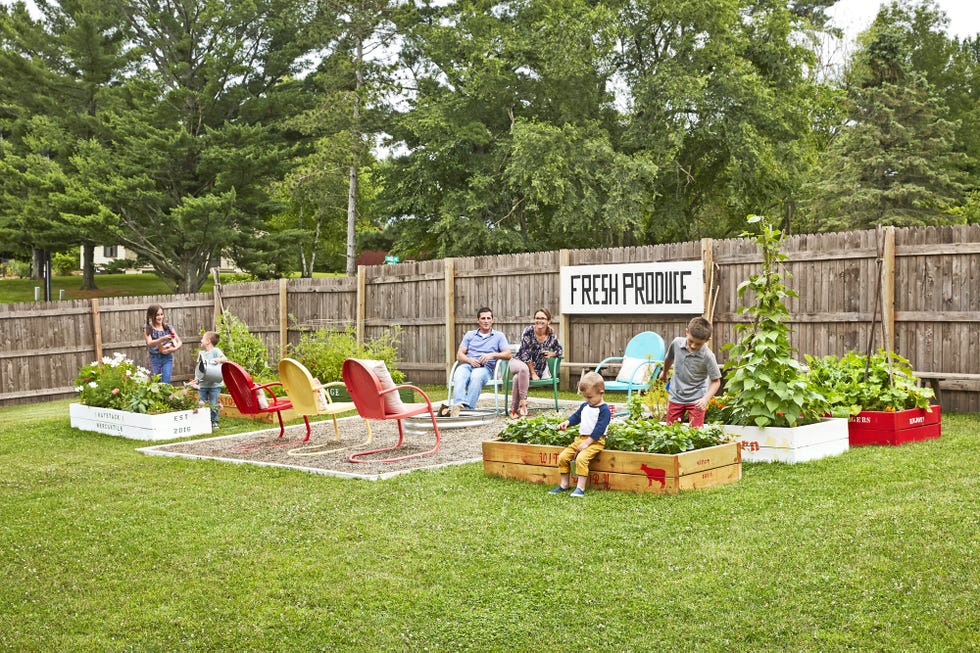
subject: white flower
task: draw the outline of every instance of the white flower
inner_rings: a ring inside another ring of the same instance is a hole
[[[80,392],[83,390],[83,386],[77,386],[74,388],[75,392]]]
[[[112,364],[112,359],[109,357],[108,356],[104,356],[102,359],[102,363],[105,364]]]
[[[90,388],[94,388],[93,389],[98,387],[98,384],[94,381],[93,381],[88,384]]]

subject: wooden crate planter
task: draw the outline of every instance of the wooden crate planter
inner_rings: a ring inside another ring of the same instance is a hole
[[[278,426],[278,419],[275,413],[242,414],[237,408],[231,395],[219,394],[220,414],[223,416],[239,419],[243,419],[272,424],[274,423]],[[284,422],[301,419],[303,416],[293,409],[282,410],[282,417]]]
[[[931,412],[919,408],[893,412],[875,411],[863,411],[848,420],[849,442],[851,446],[879,445],[898,445],[909,442],[941,437],[941,407],[933,404]]]
[[[612,450],[604,450],[591,462],[588,488],[594,490],[615,490],[642,493],[675,494],[683,490],[697,489],[734,483],[741,478],[741,460],[739,444],[733,442],[712,447],[690,451],[675,455],[627,452]],[[484,467],[485,474],[537,483],[558,485],[557,459],[563,447],[494,441],[482,442]],[[576,481],[572,465],[573,485]]]
[[[70,407],[70,424],[72,428],[140,440],[163,440],[211,433],[210,411],[206,408],[157,414],[144,414],[72,403]]]
[[[742,460],[746,462],[781,462],[792,463],[809,461],[841,454],[849,449],[849,441],[847,420],[843,418],[826,418],[817,423],[794,427],[761,427],[734,425],[722,425],[722,429],[727,433],[737,437],[742,450]]]

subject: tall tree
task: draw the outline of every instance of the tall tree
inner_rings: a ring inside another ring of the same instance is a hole
[[[962,202],[965,191],[962,168],[966,157],[954,149],[956,124],[948,120],[948,107],[922,73],[914,67],[912,54],[917,40],[911,14],[901,5],[892,3],[881,10],[869,30],[863,35],[847,78],[848,123],[831,143],[811,187],[812,228],[819,230],[864,228],[878,224],[911,225],[945,224],[961,221],[948,210]]]
[[[67,190],[75,178],[71,161],[77,141],[100,137],[98,116],[114,82],[118,82],[127,64],[121,16],[111,5],[95,0],[38,0],[35,4],[41,19],[33,19],[22,2],[0,11],[0,99],[8,108],[11,124],[13,149],[29,157],[37,155],[38,122],[32,122],[35,116],[45,116],[48,125],[41,130],[50,135],[54,127],[63,133],[57,146],[48,149],[49,164],[65,177],[59,186]],[[72,235],[66,243],[53,243],[38,222],[26,219],[21,237],[43,243],[46,248],[81,244],[84,258],[82,287],[88,289],[95,288],[93,246],[107,231],[93,203],[78,203],[71,190],[48,195],[49,207],[67,223],[65,231]],[[19,205],[14,200],[7,213],[7,219],[26,218],[27,204]],[[35,191],[48,194],[54,191],[43,182]],[[24,142],[18,136],[31,133],[35,145]]]
[[[254,242],[265,231],[263,220],[276,210],[268,194],[268,184],[282,174],[292,143],[278,125],[301,102],[292,76],[312,47],[306,27],[312,7],[301,0],[267,0],[229,4],[219,0],[165,0],[161,2],[110,0],[124,15],[132,44],[141,57],[136,70],[125,80],[120,100],[104,114],[102,123],[111,138],[89,141],[81,151],[78,163],[85,181],[114,220],[115,233],[121,242],[148,260],[165,280],[180,292],[196,291],[206,279],[210,267],[224,251],[230,253],[240,265],[253,264]]]
[[[611,89],[615,7],[576,0],[521,0],[497,4],[468,0],[442,6],[420,6],[405,25],[403,57],[412,85],[406,108],[389,129],[396,153],[384,170],[382,202],[394,219],[389,228],[398,234],[395,250],[404,254],[448,255],[548,249],[563,246],[631,243],[637,228],[636,214],[648,210],[651,168],[643,161],[634,167],[614,147],[618,128]],[[625,183],[619,173],[628,172],[635,184]]]

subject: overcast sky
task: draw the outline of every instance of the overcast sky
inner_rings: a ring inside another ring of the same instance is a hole
[[[841,0],[827,11],[834,19],[835,25],[842,28],[851,38],[869,27],[883,2],[879,0]],[[963,38],[980,34],[980,0],[936,0],[935,4],[942,9],[950,20],[948,31],[951,35]]]

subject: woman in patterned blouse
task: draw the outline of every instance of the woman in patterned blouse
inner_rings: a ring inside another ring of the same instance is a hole
[[[526,327],[522,334],[518,351],[510,360],[510,370],[514,383],[513,392],[509,414],[511,418],[515,418],[527,416],[527,394],[530,381],[544,378],[548,370],[547,359],[562,355],[563,348],[550,325],[552,313],[544,308],[540,308],[535,311],[533,325]]]

